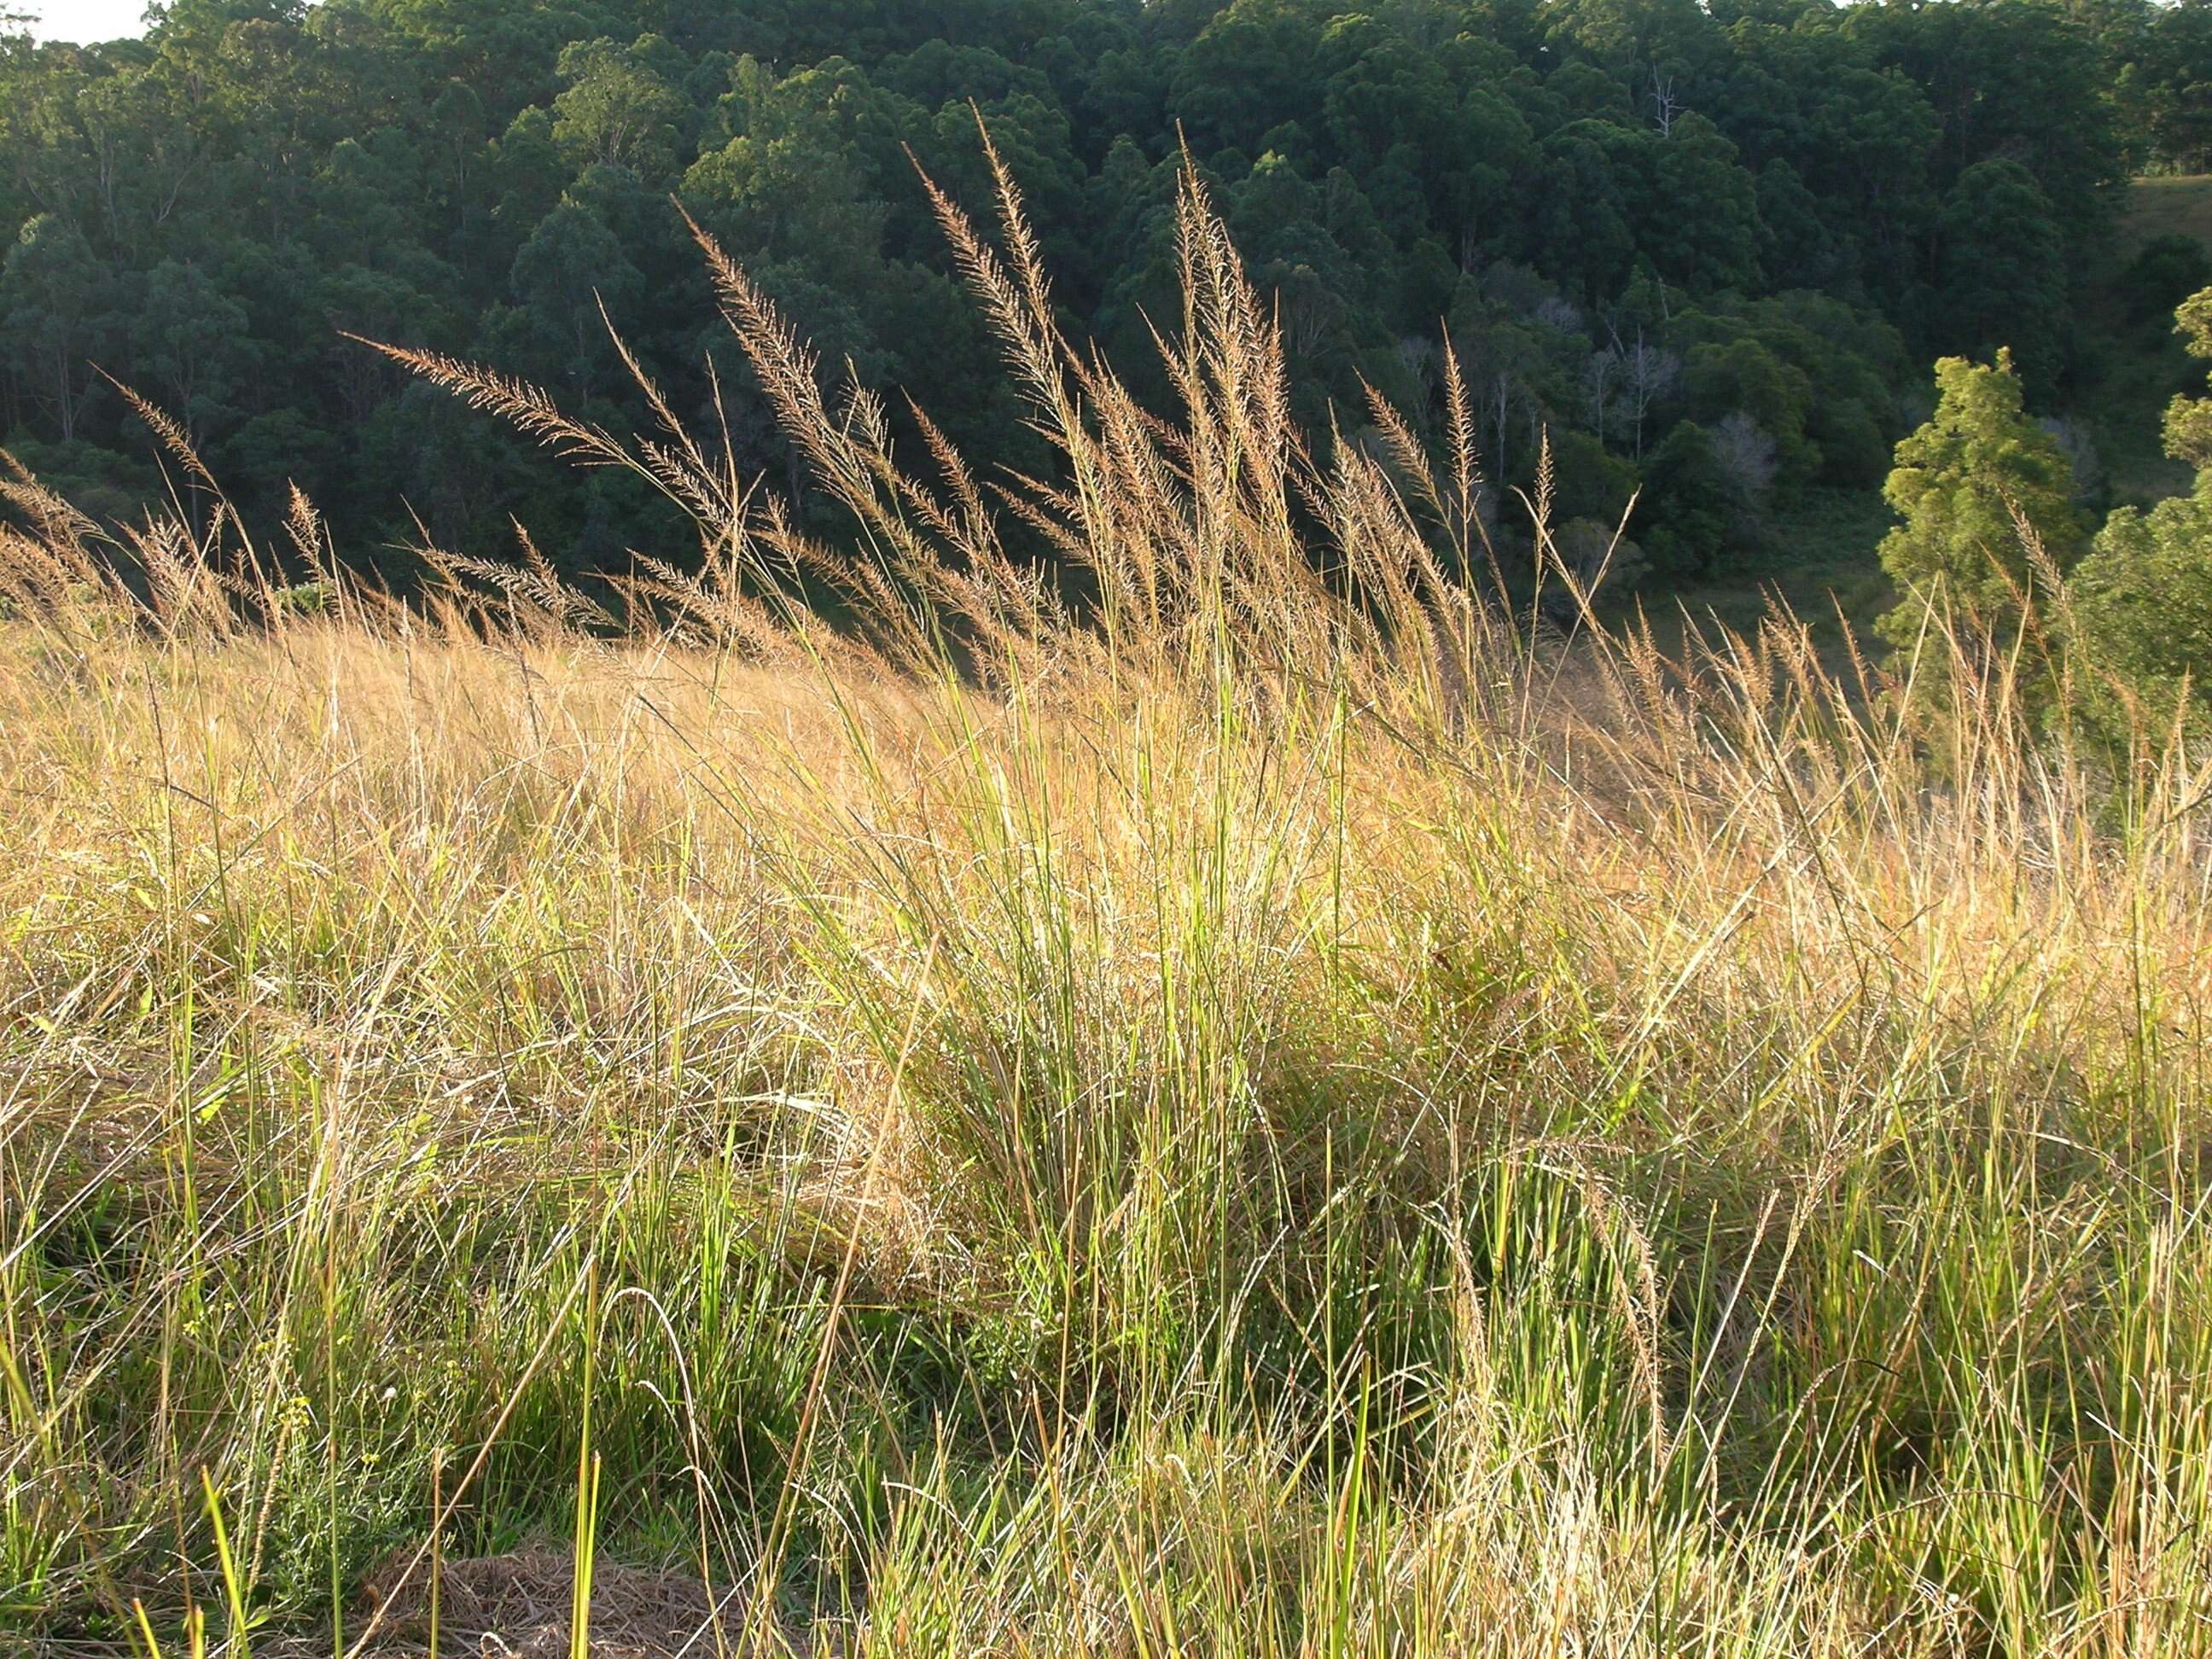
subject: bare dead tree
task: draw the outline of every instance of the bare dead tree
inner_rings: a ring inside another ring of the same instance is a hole
[[[1680,381],[1682,367],[1680,358],[1662,348],[1646,342],[1639,327],[1634,344],[1625,352],[1624,390],[1632,422],[1636,459],[1642,460],[1647,420],[1654,406],[1674,392]]]
[[[1755,507],[1765,501],[1778,472],[1778,449],[1777,442],[1748,412],[1738,410],[1723,417],[1711,431],[1711,446],[1715,460],[1747,506]]]
[[[1588,418],[1601,444],[1606,441],[1607,422],[1620,382],[1623,368],[1622,356],[1617,345],[1609,344],[1593,353],[1584,365],[1580,381]]]

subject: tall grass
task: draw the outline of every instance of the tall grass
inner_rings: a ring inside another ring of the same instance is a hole
[[[188,494],[134,532],[103,532],[19,476],[0,550],[0,1626],[40,1642],[176,1644],[212,1630],[238,1655],[420,1643],[411,1591],[464,1559],[574,1538],[573,1646],[610,1641],[611,1563],[672,1569],[708,1588],[692,1653],[2118,1655],[2212,1651],[2212,1220],[2207,1220],[2207,775],[2170,750],[2114,779],[2038,738],[2004,677],[1951,665],[1952,695],[1926,704],[1868,670],[1832,678],[1789,617],[1663,659],[1643,635],[1542,641],[1490,592],[1467,403],[1454,368],[1434,434],[1376,409],[1364,441],[1292,431],[1273,325],[1202,198],[1182,202],[1185,311],[1160,337],[1182,409],[1164,423],[1060,333],[1009,185],[995,238],[938,205],[1057,461],[1038,479],[972,470],[919,416],[929,467],[908,471],[872,395],[828,399],[818,367],[745,274],[706,247],[753,372],[860,550],[821,545],[644,386],[665,428],[630,441],[570,420],[534,390],[449,360],[396,354],[584,461],[636,471],[693,514],[702,550],[580,597],[530,550],[511,568],[428,555],[440,579],[404,605],[342,570],[304,501],[285,549],[256,547],[173,431]],[[1048,580],[1002,528],[1018,522],[1072,574]]]

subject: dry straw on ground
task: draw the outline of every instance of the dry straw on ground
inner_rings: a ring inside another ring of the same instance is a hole
[[[489,1659],[566,1659],[572,1650],[571,1602],[575,1557],[566,1549],[541,1547],[501,1556],[445,1564],[439,1576],[439,1652]],[[592,1652],[604,1659],[678,1659],[717,1652],[717,1623],[737,1597],[727,1589],[717,1594],[694,1576],[606,1565],[594,1573],[589,1636]],[[429,1575],[407,1574],[402,1563],[366,1580],[363,1601],[370,1607],[390,1602],[383,1630],[364,1652],[392,1659],[424,1659],[433,1652]],[[295,1638],[260,1650],[276,1659],[304,1659],[328,1650],[328,1639]]]

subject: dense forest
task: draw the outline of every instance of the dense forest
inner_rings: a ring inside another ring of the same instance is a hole
[[[2212,166],[2212,4],[2101,0],[1833,4],[1820,0],[173,0],[142,40],[88,46],[0,40],[0,430],[21,460],[94,507],[120,512],[158,484],[153,446],[105,372],[175,415],[248,510],[276,511],[296,481],[368,556],[421,532],[455,548],[496,546],[519,517],[573,570],[611,568],[664,534],[654,503],[623,477],[573,474],[345,337],[356,334],[476,358],[550,386],[573,410],[618,427],[635,421],[610,321],[688,410],[725,385],[741,464],[776,474],[793,465],[720,331],[678,204],[733,252],[821,348],[825,371],[914,394],[957,442],[1019,465],[1028,442],[985,325],[960,291],[915,169],[973,204],[986,195],[979,114],[1026,191],[1071,328],[1164,398],[1149,330],[1175,322],[1172,192],[1187,149],[1277,306],[1307,429],[1362,434],[1370,385],[1414,415],[1439,407],[1448,336],[1479,398],[1492,501],[1530,480],[1548,432],[1564,520],[1630,521],[1637,569],[1678,581],[1786,562],[1783,503],[1875,498],[1899,441],[1934,406],[1933,361],[2011,349],[2028,402],[2063,447],[2087,441],[2064,417],[2111,372],[2088,293],[2110,283],[2122,186],[2131,173]],[[2125,289],[2153,320],[2212,277],[2197,248],[2168,238],[2142,249]]]

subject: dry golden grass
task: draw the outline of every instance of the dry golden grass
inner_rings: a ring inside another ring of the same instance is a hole
[[[875,404],[837,404],[763,296],[710,248],[731,319],[822,488],[851,512],[858,553],[819,546],[678,425],[641,441],[576,427],[528,387],[411,354],[421,370],[593,463],[634,467],[694,512],[703,574],[659,568],[604,611],[529,554],[502,568],[433,557],[442,580],[404,605],[339,570],[303,501],[283,562],[220,511],[111,540],[18,478],[0,549],[0,1621],[39,1643],[426,1651],[424,1585],[525,1544],[684,1573],[704,1608],[692,1653],[2140,1655],[2212,1651],[2212,1240],[2206,1198],[2207,775],[2176,749],[2095,769],[2033,732],[2009,686],[1932,632],[1950,696],[1829,680],[1789,619],[1663,660],[1645,639],[1538,640],[1474,586],[1474,457],[1382,420],[1392,463],[1290,430],[1273,331],[1202,200],[1184,203],[1188,312],[1164,341],[1185,409],[1164,425],[1060,336],[1007,185],[1001,252],[942,204],[1060,465],[1002,489],[932,441],[933,483],[902,471]],[[1088,575],[1080,605],[1011,550],[998,526],[1020,519]],[[836,630],[798,603],[797,573],[844,596]],[[601,1629],[619,1650],[672,1651],[672,1632]]]

